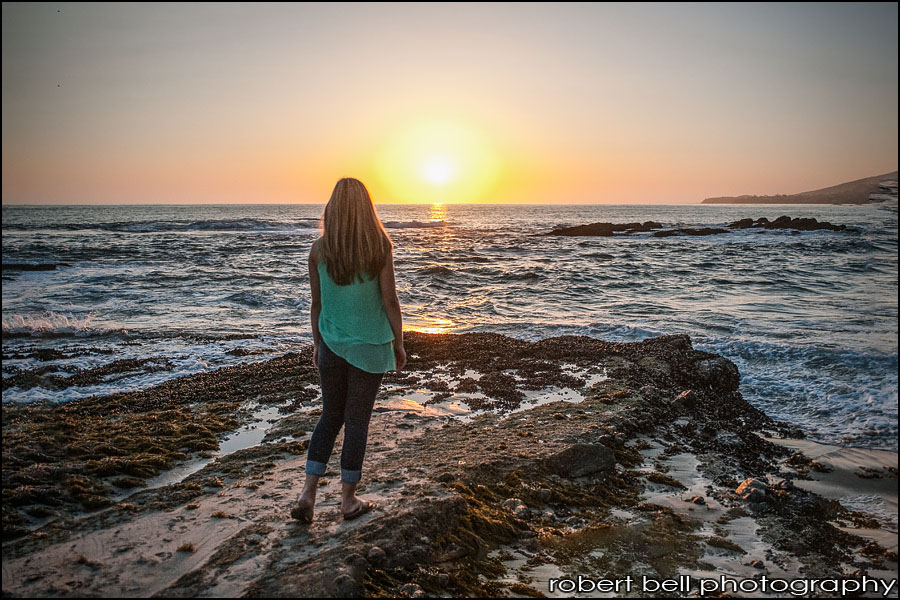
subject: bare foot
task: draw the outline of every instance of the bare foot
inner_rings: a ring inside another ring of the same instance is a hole
[[[301,496],[294,505],[291,511],[291,517],[303,523],[312,523],[314,511],[314,500],[311,501]]]

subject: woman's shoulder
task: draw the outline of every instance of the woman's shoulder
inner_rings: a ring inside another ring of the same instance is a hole
[[[321,238],[317,238],[311,246],[309,255],[310,261],[318,263],[319,259],[320,246]]]

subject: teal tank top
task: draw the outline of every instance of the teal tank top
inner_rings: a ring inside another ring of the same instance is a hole
[[[348,285],[338,285],[331,279],[323,262],[318,263],[320,286],[321,309],[318,324],[321,338],[333,352],[357,368],[372,373],[382,373],[397,369],[393,348],[394,335],[382,301],[378,278],[370,278],[363,273],[363,281],[356,280]]]

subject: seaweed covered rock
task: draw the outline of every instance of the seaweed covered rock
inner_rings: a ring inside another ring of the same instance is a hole
[[[614,451],[603,444],[575,444],[546,458],[543,463],[550,471],[561,476],[572,478],[599,473],[609,472],[614,470],[616,462]]]
[[[714,356],[707,359],[701,360],[696,363],[696,367],[697,373],[701,380],[715,391],[726,392],[737,390],[740,380],[740,374],[736,365],[726,358],[719,356]]]

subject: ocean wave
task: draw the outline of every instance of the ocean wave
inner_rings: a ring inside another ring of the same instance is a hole
[[[750,340],[712,339],[694,344],[696,348],[722,354],[735,362],[741,371],[741,388],[748,400],[774,418],[792,422],[804,428],[811,438],[828,443],[839,443],[867,447],[888,447],[896,450],[897,378],[898,357],[895,352],[862,351],[813,345],[794,345]]]
[[[266,302],[266,298],[264,294],[260,294],[249,291],[241,291],[229,295],[223,299],[229,302],[254,308],[265,306]]]
[[[535,322],[513,322],[515,323],[487,324],[463,329],[459,332],[480,331],[502,333],[518,339],[529,341],[537,341],[560,336],[584,336],[614,342],[634,342],[661,336],[664,332],[638,326],[598,322],[587,325],[543,323]]]
[[[447,267],[439,265],[432,265],[421,269],[420,273],[427,275],[453,275],[453,270]]]
[[[233,220],[206,220],[193,222],[185,226],[185,231],[229,231],[268,230],[280,230],[287,231],[297,229],[315,229],[318,225],[318,220],[304,220],[288,222],[278,221],[272,221],[257,219],[237,219]]]
[[[318,227],[318,219],[300,219],[289,221],[244,218],[242,219],[216,219],[192,221],[127,221],[96,223],[68,223],[44,224],[40,226],[40,230],[59,231],[88,231],[93,230],[124,233],[155,233],[201,231],[289,231],[314,229]],[[25,223],[4,225],[4,230],[17,231],[31,231],[35,227]]]
[[[523,270],[519,271],[511,271],[503,273],[499,277],[499,281],[523,281],[536,280],[542,278],[542,274],[533,270]]]
[[[51,312],[47,312],[36,315],[25,315],[15,314],[2,317],[2,337],[23,337],[27,336],[42,337],[86,336],[101,335],[107,335],[111,333],[125,333],[125,330],[119,330],[107,328],[100,328],[93,326],[94,315],[90,314],[81,316]]]
[[[423,221],[413,220],[411,221],[387,221],[382,224],[387,228],[443,228],[450,224],[443,220],[437,221]]]

